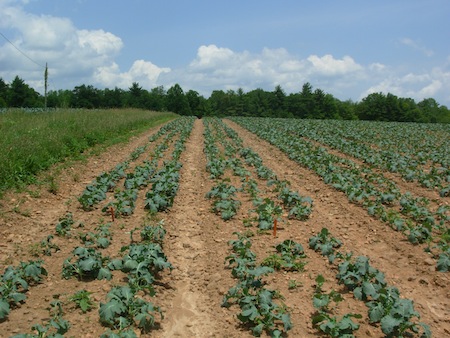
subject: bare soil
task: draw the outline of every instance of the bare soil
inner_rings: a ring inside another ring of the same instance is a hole
[[[290,160],[282,152],[231,122],[227,121],[243,140],[246,147],[250,147],[260,155],[265,165],[274,171],[280,180],[287,179],[291,184],[291,189],[314,200],[313,212],[307,221],[283,220],[276,238],[269,234],[254,234],[252,249],[260,260],[274,252],[274,246],[285,239],[292,239],[302,244],[307,256],[305,270],[297,273],[275,272],[266,278],[268,288],[279,290],[291,312],[291,317],[294,327],[289,333],[289,337],[321,337],[319,333],[312,325],[311,320],[314,310],[312,303],[316,275],[321,274],[326,278],[325,289],[342,291],[345,301],[339,304],[338,313],[353,312],[363,314],[363,318],[356,321],[362,326],[355,334],[359,337],[383,337],[380,328],[369,324],[366,306],[344,290],[335,280],[336,270],[324,257],[308,248],[308,239],[325,227],[336,237],[343,241],[345,251],[370,257],[371,264],[385,274],[388,284],[398,286],[402,296],[413,300],[422,321],[430,326],[434,337],[450,337],[450,278],[448,274],[435,271],[435,263],[421,247],[410,245],[402,234],[394,231],[385,224],[369,216],[365,210],[349,202],[345,196],[323,183],[319,177]],[[230,252],[228,241],[235,238],[234,231],[248,231],[243,222],[252,206],[250,201],[241,195],[242,206],[235,218],[225,222],[211,211],[211,202],[204,197],[214,184],[206,170],[206,161],[203,149],[203,125],[201,120],[197,120],[180,160],[183,164],[178,194],[170,211],[158,214],[156,220],[149,217],[143,206],[144,191],[140,192],[138,205],[133,215],[116,219],[112,224],[113,242],[104,253],[115,257],[122,246],[130,244],[132,230],[143,223],[163,220],[167,231],[163,249],[175,269],[162,273],[156,285],[156,295],[150,300],[163,309],[164,319],[157,318],[157,327],[148,334],[135,333],[142,337],[251,337],[251,332],[236,319],[237,306],[221,307],[223,296],[236,282],[225,264],[225,258]],[[88,212],[82,210],[77,199],[88,184],[103,171],[107,171],[126,159],[136,147],[146,144],[149,136],[156,132],[155,128],[123,145],[115,146],[83,163],[78,162],[60,171],[56,179],[58,189],[55,194],[48,192],[45,186],[32,186],[26,192],[6,194],[0,204],[0,271],[21,261],[38,259],[33,254],[38,243],[54,232],[59,218],[71,211],[75,220],[85,225],[79,231],[91,230],[100,223],[112,221],[109,216],[101,213],[101,208]],[[30,332],[33,324],[46,322],[49,317],[48,307],[51,301],[58,297],[63,302],[64,316],[72,325],[66,337],[97,337],[108,330],[99,323],[98,307],[113,286],[124,284],[124,274],[114,271],[112,280],[83,282],[75,279],[66,280],[61,277],[62,263],[79,243],[77,238],[61,238],[55,236],[54,242],[62,249],[51,256],[39,256],[44,260],[48,275],[43,283],[30,288],[25,302],[12,310],[7,319],[0,323],[0,337]],[[84,314],[68,300],[68,296],[82,289],[90,290],[95,304],[93,310]],[[271,194],[263,181],[257,181],[263,193]],[[421,188],[414,192],[420,195]]]

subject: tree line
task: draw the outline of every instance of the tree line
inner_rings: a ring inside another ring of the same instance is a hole
[[[413,98],[402,98],[392,94],[376,93],[370,94],[359,102],[355,102],[350,100],[342,101],[318,88],[314,90],[310,83],[303,84],[299,92],[286,94],[280,85],[276,86],[273,91],[267,91],[260,88],[245,92],[240,88],[236,90],[214,90],[208,99],[193,90],[184,91],[178,83],[166,90],[162,85],[148,90],[141,87],[136,81],[126,90],[116,87],[112,89],[99,89],[89,85],[80,85],[71,90],[62,90],[50,91],[47,96],[47,108],[86,108],[90,109],[105,108],[138,108],[159,111],[171,111],[180,115],[213,116],[250,116],[304,118],[315,119],[352,119],[386,121],[438,123],[450,123],[450,110],[445,106],[439,104],[434,98],[427,98],[417,103]],[[0,77],[0,107],[44,107],[44,97],[29,86],[17,75],[9,85]]]

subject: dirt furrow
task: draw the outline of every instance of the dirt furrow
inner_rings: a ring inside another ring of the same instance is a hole
[[[202,216],[197,211],[198,204],[204,201],[202,190],[203,180],[201,174],[204,170],[203,153],[202,125],[201,120],[196,120],[190,139],[186,143],[186,148],[182,155],[180,160],[183,166],[180,172],[180,184],[178,193],[170,212],[165,219],[168,229],[169,242],[166,250],[168,258],[174,267],[170,279],[174,289],[171,301],[166,310],[166,316],[167,320],[163,322],[162,331],[158,336],[165,337],[212,337],[217,331],[215,320],[211,315],[214,310],[214,306],[208,296],[202,289],[207,279],[207,254],[201,228]]]

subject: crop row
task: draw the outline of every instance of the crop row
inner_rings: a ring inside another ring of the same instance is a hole
[[[285,180],[278,180],[276,175],[272,170],[265,166],[259,155],[250,148],[242,146],[242,141],[235,131],[217,119],[205,119],[205,152],[207,160],[207,171],[211,174],[211,178],[219,181],[206,196],[213,200],[213,210],[221,215],[224,220],[232,218],[236,213],[241,203],[235,197],[237,192],[245,193],[250,196],[254,206],[253,212],[256,216],[249,218],[247,224],[257,223],[260,230],[273,230],[274,222],[279,220],[282,213],[286,212],[289,218],[301,220],[306,220],[312,211],[313,203],[309,197],[302,196],[296,191],[291,191],[289,182]],[[276,195],[276,200],[266,196],[261,198],[258,184],[254,176],[267,182],[267,186],[273,187],[271,192]],[[237,188],[228,183],[228,179],[222,179],[227,169],[231,170],[232,175],[240,178],[241,186]]]
[[[368,308],[368,314],[369,322],[374,325],[380,325],[382,332],[388,337],[401,337],[412,336],[431,337],[431,332],[427,324],[415,320],[420,318],[420,314],[416,311],[412,300],[401,298],[398,288],[388,285],[382,272],[371,266],[369,258],[365,256],[353,257],[352,253],[342,253],[337,251],[342,247],[342,242],[330,234],[327,228],[323,228],[321,232],[309,239],[309,247],[327,257],[330,263],[334,263],[333,269],[337,269],[336,279],[349,291],[353,293],[354,298],[364,302]],[[347,337],[359,328],[350,318],[360,318],[360,314],[348,314],[340,318],[333,316],[333,311],[330,303],[339,303],[342,299],[341,295],[334,291],[325,294],[322,289],[324,278],[319,275],[316,279],[317,285],[313,300],[314,306],[318,311],[313,318],[313,324],[332,337]]]
[[[444,272],[450,270],[449,222],[450,218],[448,214],[449,207],[444,204],[432,212],[428,207],[429,201],[422,197],[417,198],[408,192],[402,194],[394,182],[368,168],[361,168],[350,160],[339,157],[328,152],[322,147],[317,146],[310,142],[291,133],[290,121],[278,121],[262,119],[233,118],[236,122],[282,150],[292,159],[322,177],[324,182],[345,193],[348,200],[365,208],[369,214],[376,217],[389,224],[392,228],[405,234],[410,242],[414,244],[427,243],[426,249],[437,259],[437,269]]]
[[[122,247],[118,253],[112,257],[103,253],[114,240],[113,222],[96,225],[95,231],[85,231],[82,223],[75,221],[72,214],[69,213],[61,217],[55,228],[55,233],[48,236],[41,242],[37,254],[50,256],[61,248],[52,241],[55,235],[61,238],[76,238],[81,242],[62,263],[60,276],[64,279],[76,278],[81,282],[86,282],[96,279],[109,279],[126,280],[126,285],[115,285],[106,296],[106,303],[99,303],[99,319],[102,325],[110,329],[101,337],[137,337],[135,330],[147,332],[153,328],[157,320],[156,316],[163,318],[162,309],[150,302],[149,297],[155,296],[154,282],[159,279],[161,270],[172,268],[163,251],[165,231],[162,221],[156,224],[145,224],[136,228],[130,232],[130,244]],[[184,148],[184,144],[192,129],[194,118],[180,118],[167,124],[151,137],[148,144],[133,151],[127,161],[119,164],[109,172],[100,174],[85,190],[79,198],[81,209],[91,212],[98,210],[116,217],[132,215],[140,189],[151,185],[145,196],[145,206],[151,214],[165,210],[171,206],[178,188],[178,172],[181,167],[179,159]],[[0,320],[6,318],[12,308],[19,307],[26,299],[26,292],[30,286],[43,282],[43,278],[46,274],[45,259],[21,264],[17,267],[8,267],[2,277],[0,288]],[[15,338],[34,337],[62,337],[70,328],[70,323],[63,318],[63,301],[56,300],[51,303],[50,318],[45,324],[36,324],[31,328],[37,334],[17,334]],[[93,302],[88,291],[82,289],[67,299],[75,303],[84,312],[92,310]],[[130,170],[131,164],[147,152],[151,143],[154,144],[150,160],[144,160],[141,165],[136,165]],[[107,195],[114,192],[114,199],[101,208],[97,208],[97,204],[106,199]],[[141,240],[137,243],[133,237],[133,233],[140,233]],[[170,157],[163,153],[172,148],[172,153]],[[166,160],[162,163],[158,162],[162,158]],[[120,180],[124,182],[121,189]]]
[[[276,234],[278,222],[284,222],[283,217],[305,221],[312,212],[312,200],[290,189],[290,182],[278,180],[277,175],[269,168],[264,165],[260,156],[250,148],[243,146],[243,141],[235,131],[217,119],[204,119],[205,153],[207,161],[207,170],[215,184],[205,197],[212,200],[212,211],[226,221],[234,217],[248,197],[254,208],[248,211],[249,217],[244,219],[244,226],[249,227],[256,223],[259,233],[265,233],[270,229]],[[236,284],[230,288],[224,296],[222,306],[229,308],[237,306],[241,309],[236,318],[246,327],[250,329],[253,335],[258,336],[265,332],[273,337],[285,336],[292,327],[290,310],[283,302],[283,297],[279,291],[268,289],[263,278],[276,270],[303,272],[306,257],[302,246],[289,238],[273,247],[276,252],[258,261],[255,253],[251,249],[251,229],[244,233],[235,233],[239,239],[228,241],[233,251],[226,258],[226,265],[231,271],[232,276],[236,279]],[[264,182],[268,189],[263,189],[258,185],[259,180]]]
[[[104,200],[108,192],[116,191],[116,202],[106,205],[103,209],[106,211],[113,207],[117,217],[119,214],[130,215],[134,209],[135,201],[137,197],[137,190],[146,187],[150,182],[158,167],[158,161],[169,147],[169,143],[172,142],[176,135],[180,134],[171,159],[176,162],[183,148],[183,144],[190,129],[188,124],[179,119],[171,122],[162,127],[158,132],[150,137],[148,143],[143,147],[139,147],[131,154],[129,159],[117,165],[114,169],[109,172],[100,174],[91,184],[86,187],[82,194],[78,199],[83,209],[88,211],[93,209],[95,205]],[[134,172],[126,173],[126,169],[130,166],[130,161],[136,161],[141,154],[145,152],[149,145],[159,140],[161,137],[162,141],[154,148],[151,161],[144,161],[143,165],[135,167]],[[123,191],[116,189],[116,182],[125,178]]]
[[[292,135],[309,139],[331,147],[360,160],[376,168],[400,174],[407,181],[417,181],[426,188],[438,188],[442,197],[450,195],[450,159],[446,150],[450,147],[447,126],[423,126],[394,123],[382,126],[376,123],[340,121],[329,121],[303,120],[301,121],[291,121],[287,130],[283,124],[283,130]]]

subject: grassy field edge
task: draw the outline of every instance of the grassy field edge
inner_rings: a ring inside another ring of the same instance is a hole
[[[95,149],[99,151],[112,145],[128,141],[132,136],[137,135],[150,128],[158,126],[178,117],[178,115],[167,112],[157,112],[135,109],[120,109],[108,110],[60,110],[48,112],[32,113],[21,110],[10,110],[0,115],[0,150],[0,198],[7,190],[20,188],[35,182],[38,174],[48,169],[54,164],[65,161],[79,159],[91,155],[90,150]]]

